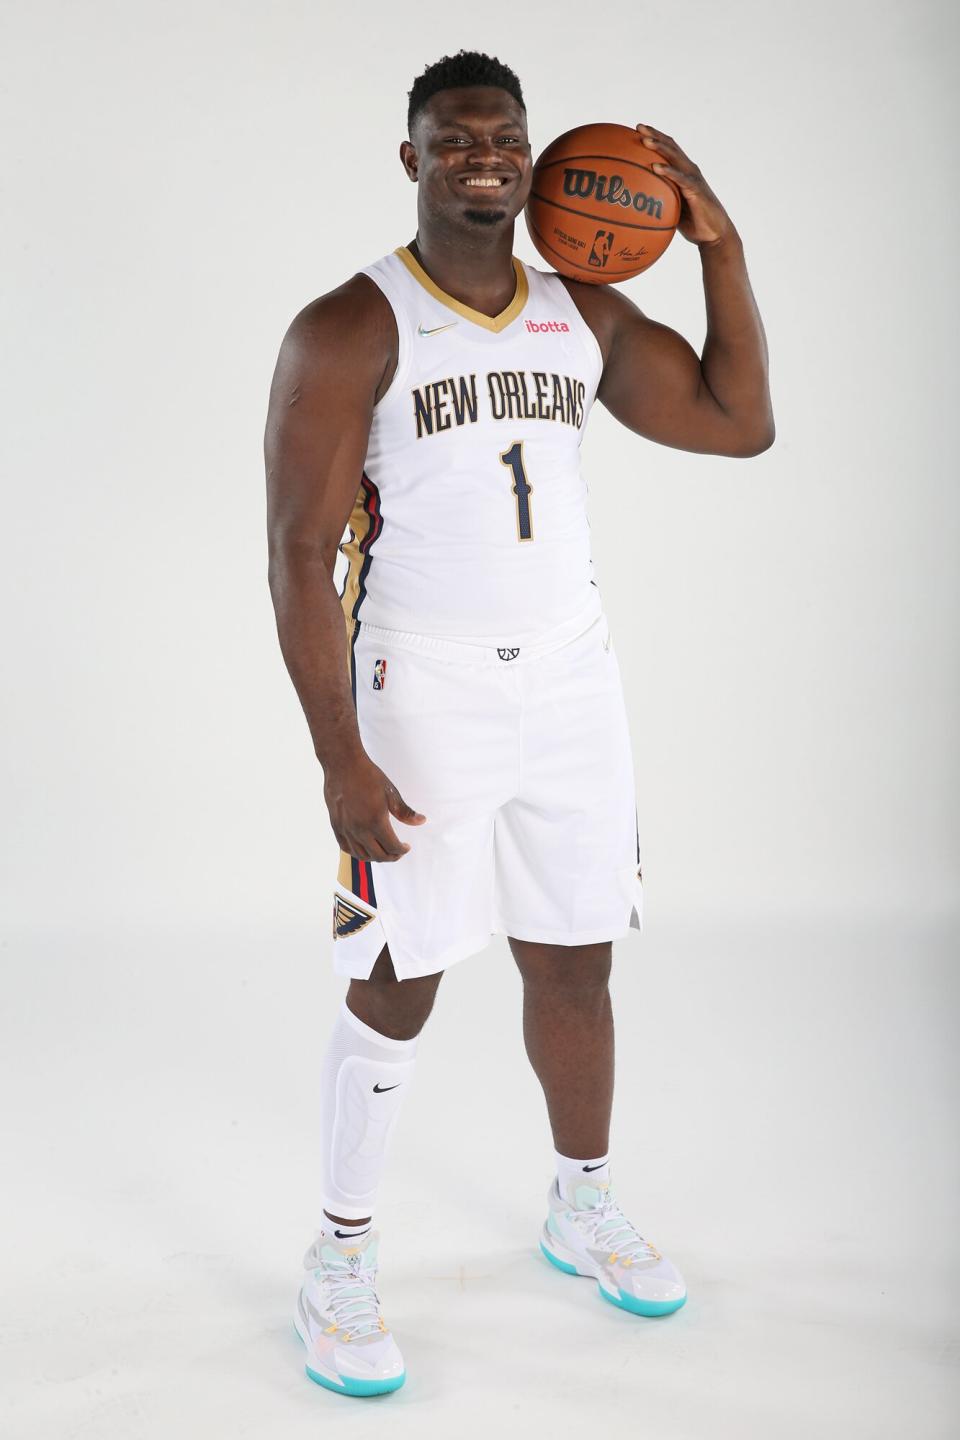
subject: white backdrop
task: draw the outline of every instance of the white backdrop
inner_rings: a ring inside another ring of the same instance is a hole
[[[490,4],[462,21],[435,0],[407,10],[293,3],[8,3],[2,45],[13,61],[4,89],[4,398],[2,912],[8,1082],[23,1096],[9,1132],[27,1159],[11,1225],[28,1310],[33,1241],[72,1215],[93,1252],[109,1254],[118,1223],[102,1221],[103,1180],[130,1158],[80,1143],[93,1114],[104,1131],[170,1133],[164,1174],[197,1163],[177,1145],[181,1124],[244,1058],[275,1103],[251,1154],[291,1104],[289,1168],[268,1192],[279,1264],[298,1258],[314,1196],[312,1060],[342,988],[327,972],[335,851],[306,727],[278,652],[266,580],[262,438],[270,377],[284,329],[301,306],[416,233],[415,192],[399,166],[408,88],[426,65],[462,46],[496,54],[521,77],[535,153],[560,131],[591,120],[644,121],[670,132],[700,166],[739,228],[768,337],[778,440],[749,461],[689,455],[648,444],[595,408],[584,447],[596,572],[617,642],[635,741],[646,929],[621,979],[623,1023],[656,1005],[688,1036],[690,1065],[713,1032],[693,975],[749,1036],[782,1034],[794,1071],[792,1136],[838,1103],[836,1087],[809,1095],[805,1070],[825,1059],[814,1006],[810,1048],[775,1027],[767,1004],[819,984],[855,1025],[879,1004],[877,1031],[829,1035],[838,1085],[864,1042],[880,1096],[868,1162],[833,1132],[831,1153],[850,1170],[850,1234],[912,1144],[914,1186],[895,1213],[955,1264],[956,1149],[947,1137],[956,1074],[947,1015],[958,929],[957,190],[955,173],[957,10],[947,2],[674,3],[589,13],[576,4]],[[757,1124],[707,1096],[727,1052],[660,1095],[652,1060],[620,1046],[623,1144],[638,1133],[623,1087],[635,1080],[660,1112],[670,1178],[655,1209],[714,1272],[713,1228],[671,1181],[704,1190],[703,1151],[680,1158],[692,1120],[747,1146]],[[647,313],[702,345],[704,318],[698,254],[678,236],[659,264],[624,288]],[[522,1073],[516,995],[499,942],[443,985],[470,989],[478,1037],[509,1006],[509,1085]],[[251,1006],[234,1015],[236,1045],[213,1033],[226,992],[251,982]],[[65,1114],[88,1189],[59,1196]],[[533,1215],[549,1155],[537,1091],[528,1088],[535,1136]],[[798,1190],[757,1201],[770,1235],[794,1255],[779,1219]],[[141,1114],[109,1110],[139,1063],[147,1085]],[[869,1255],[883,1255],[894,1213],[881,1206],[867,1226]],[[417,1221],[426,1207],[420,1172],[397,1158]],[[82,1392],[70,1434],[113,1434],[88,1408]],[[304,1024],[300,1006],[315,1018],[300,1069],[286,1051]],[[150,1433],[150,1413],[119,1406],[123,1434]],[[457,1056],[454,1000],[432,1043]],[[19,1434],[47,1434],[28,1386]],[[884,946],[893,978],[878,1000],[874,980]],[[737,1185],[730,1202],[726,1240],[745,1219]],[[543,268],[521,221],[515,253]],[[806,1231],[797,1246],[826,1244],[830,1221]],[[132,1232],[150,1231],[133,1187]],[[226,1186],[227,1164],[207,1167],[205,1184]],[[185,1248],[168,1211],[168,1251]],[[770,1143],[795,1148],[771,1117]],[[734,1407],[730,1433],[753,1433]]]

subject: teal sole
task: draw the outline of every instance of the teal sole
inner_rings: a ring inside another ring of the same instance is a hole
[[[313,1382],[335,1393],[344,1394],[356,1397],[366,1397],[394,1392],[404,1384],[406,1378],[405,1371],[399,1376],[381,1380],[366,1381],[347,1377],[342,1377],[342,1383],[338,1384],[325,1376],[305,1365],[305,1373]],[[294,1325],[294,1332],[303,1345],[303,1338]]]
[[[603,1298],[620,1308],[635,1314],[653,1317],[672,1313],[682,1307],[686,1302],[686,1294],[679,1301],[645,1301],[621,1294],[617,1297],[605,1290],[598,1282],[598,1287]]]
[[[576,1275],[580,1274],[575,1267],[559,1259],[550,1252],[541,1241],[540,1244],[540,1250],[548,1261],[558,1269],[567,1274]]]
[[[598,1288],[602,1297],[610,1303],[631,1313],[652,1317],[672,1313],[682,1307],[686,1302],[686,1295],[678,1301],[645,1301],[621,1294],[616,1296],[606,1290],[598,1281]],[[556,1268],[567,1274],[579,1276],[580,1272],[575,1267],[551,1254],[541,1239],[540,1249],[545,1258]]]

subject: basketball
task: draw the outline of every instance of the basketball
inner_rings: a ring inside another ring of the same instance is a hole
[[[531,240],[542,257],[560,274],[588,283],[605,284],[626,280],[646,270],[663,254],[674,235],[681,211],[681,194],[669,179],[652,171],[651,165],[662,157],[645,145],[639,131],[619,124],[600,123],[576,127],[555,139],[538,157],[533,170],[531,190],[524,213]]]

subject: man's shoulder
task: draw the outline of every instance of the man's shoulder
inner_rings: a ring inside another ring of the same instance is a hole
[[[284,337],[284,347],[306,354],[328,351],[332,346],[343,351],[363,351],[372,347],[376,351],[382,344],[393,345],[396,341],[396,324],[390,304],[382,290],[370,276],[358,271],[339,285],[317,296],[302,307],[291,320]]]
[[[332,327],[336,329],[345,321],[349,321],[351,330],[380,326],[393,312],[383,291],[369,275],[358,271],[336,287],[317,296],[302,307],[291,321],[289,330],[305,338],[318,334],[326,335]]]
[[[605,360],[609,352],[621,310],[618,302],[622,297],[612,295],[612,286],[586,283],[552,271],[564,287],[577,309],[581,317],[595,336]]]
[[[614,286],[610,284],[592,284],[558,273],[556,277],[564,287],[584,318],[602,319],[617,314],[624,297],[617,293]]]
[[[644,323],[647,318],[629,297],[613,284],[592,284],[576,280],[564,275],[556,276],[564,286],[585,322],[589,325],[597,339],[606,360],[609,356],[619,328],[631,323]]]

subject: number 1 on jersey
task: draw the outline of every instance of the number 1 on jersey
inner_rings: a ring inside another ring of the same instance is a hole
[[[518,541],[533,539],[529,497],[533,488],[526,477],[523,458],[523,441],[517,441],[509,449],[499,455],[500,462],[512,469],[514,480],[511,490],[515,494],[517,502],[517,517]]]

